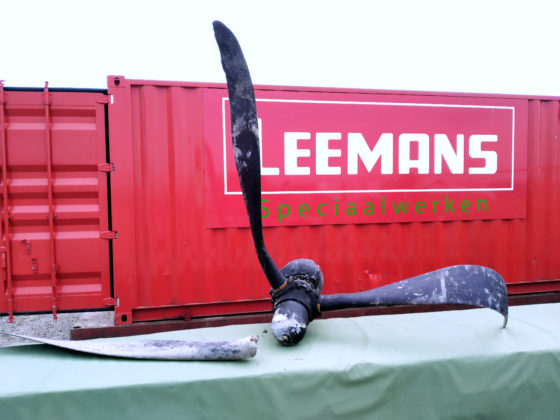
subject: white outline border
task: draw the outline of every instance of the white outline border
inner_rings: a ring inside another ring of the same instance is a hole
[[[303,103],[337,104],[348,105],[400,106],[436,107],[451,108],[506,109],[512,110],[512,156],[511,179],[511,187],[505,188],[477,188],[455,189],[396,189],[374,190],[323,190],[301,191],[261,191],[262,195],[304,194],[362,193],[423,192],[449,192],[472,191],[513,191],[514,187],[515,125],[515,106],[475,105],[443,104],[419,103],[379,102],[343,101],[311,100],[285,99],[262,99],[257,98],[257,102]],[[230,99],[227,97],[222,97],[222,124],[223,146],[224,182],[224,195],[242,195],[241,191],[237,192],[233,192],[227,191],[227,170],[226,147],[226,125],[225,102]]]

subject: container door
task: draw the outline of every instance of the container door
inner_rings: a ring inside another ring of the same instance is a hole
[[[52,311],[55,317],[58,310],[101,308],[111,301],[109,249],[108,173],[113,168],[108,164],[105,129],[107,96],[100,92],[51,91],[47,88],[35,91],[3,90],[0,85],[0,176],[1,181],[0,208],[2,231],[0,248],[2,281],[0,305],[0,313],[8,313]]]

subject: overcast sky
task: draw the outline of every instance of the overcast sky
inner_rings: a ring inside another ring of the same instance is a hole
[[[261,84],[413,90],[527,94],[560,96],[560,0],[495,1],[489,0],[451,1],[298,0],[266,1],[235,0],[225,1],[202,0],[190,1],[122,1],[116,0],[74,1],[52,0],[44,1],[2,0],[0,11],[0,79],[6,80],[6,86],[42,86],[46,79],[55,87],[106,87],[106,75],[123,75],[128,78],[212,82],[225,82],[211,25],[214,19],[222,20],[237,36],[245,53],[254,83]]]

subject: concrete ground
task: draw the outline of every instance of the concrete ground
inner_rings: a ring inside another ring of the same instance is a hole
[[[0,316],[0,333],[3,332],[32,336],[59,339],[69,339],[71,329],[95,326],[109,326],[114,325],[114,312],[110,311],[104,311],[102,312],[91,312],[59,313],[56,322],[53,318],[52,314],[26,315],[14,315],[14,323],[8,323],[8,316]],[[0,334],[0,347],[31,342],[16,337]]]

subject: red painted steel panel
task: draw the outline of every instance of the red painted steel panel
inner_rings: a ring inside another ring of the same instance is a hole
[[[364,92],[345,94],[273,91],[256,91],[263,160],[262,166],[263,222],[264,226],[342,224],[520,218],[526,217],[526,181],[527,101],[501,98],[461,98],[414,95],[376,95]],[[204,94],[205,150],[206,166],[213,169],[205,173],[207,192],[207,227],[228,227],[247,226],[230,139],[229,105],[226,89],[212,89]],[[485,150],[478,152],[477,145]]]
[[[25,91],[11,90],[4,93],[2,130],[7,159],[2,155],[2,171],[6,170],[6,183],[2,182],[2,244],[6,262],[2,266],[2,298],[0,302],[0,313],[49,311],[85,309],[104,307],[103,299],[111,296],[108,240],[100,238],[100,232],[108,230],[108,210],[107,173],[98,170],[98,164],[106,162],[105,107],[102,93],[49,91]]]
[[[267,283],[257,261],[249,230],[245,228],[210,229],[206,227],[206,197],[205,171],[216,171],[205,159],[206,125],[213,116],[204,114],[203,100],[206,90],[224,89],[223,85],[128,80],[122,77],[109,77],[109,92],[113,101],[109,106],[111,155],[118,169],[112,175],[112,203],[113,225],[119,236],[114,242],[114,283],[117,323],[185,316],[202,316],[257,312],[270,309]],[[554,212],[560,205],[559,98],[495,95],[405,92],[409,95],[433,96],[468,102],[478,98],[514,99],[523,103],[528,111],[527,147],[519,153],[526,153],[528,170],[527,175],[526,218],[506,220],[485,220],[266,227],[265,237],[270,253],[280,266],[295,258],[312,258],[320,265],[325,275],[325,293],[358,291],[382,285],[448,265],[459,264],[480,264],[496,269],[504,276],[511,293],[523,293],[560,290],[560,245],[556,239],[560,234],[560,224]],[[334,92],[338,95],[364,93],[385,96],[390,100],[403,92],[265,87],[257,85],[257,91],[274,90],[305,92]]]

